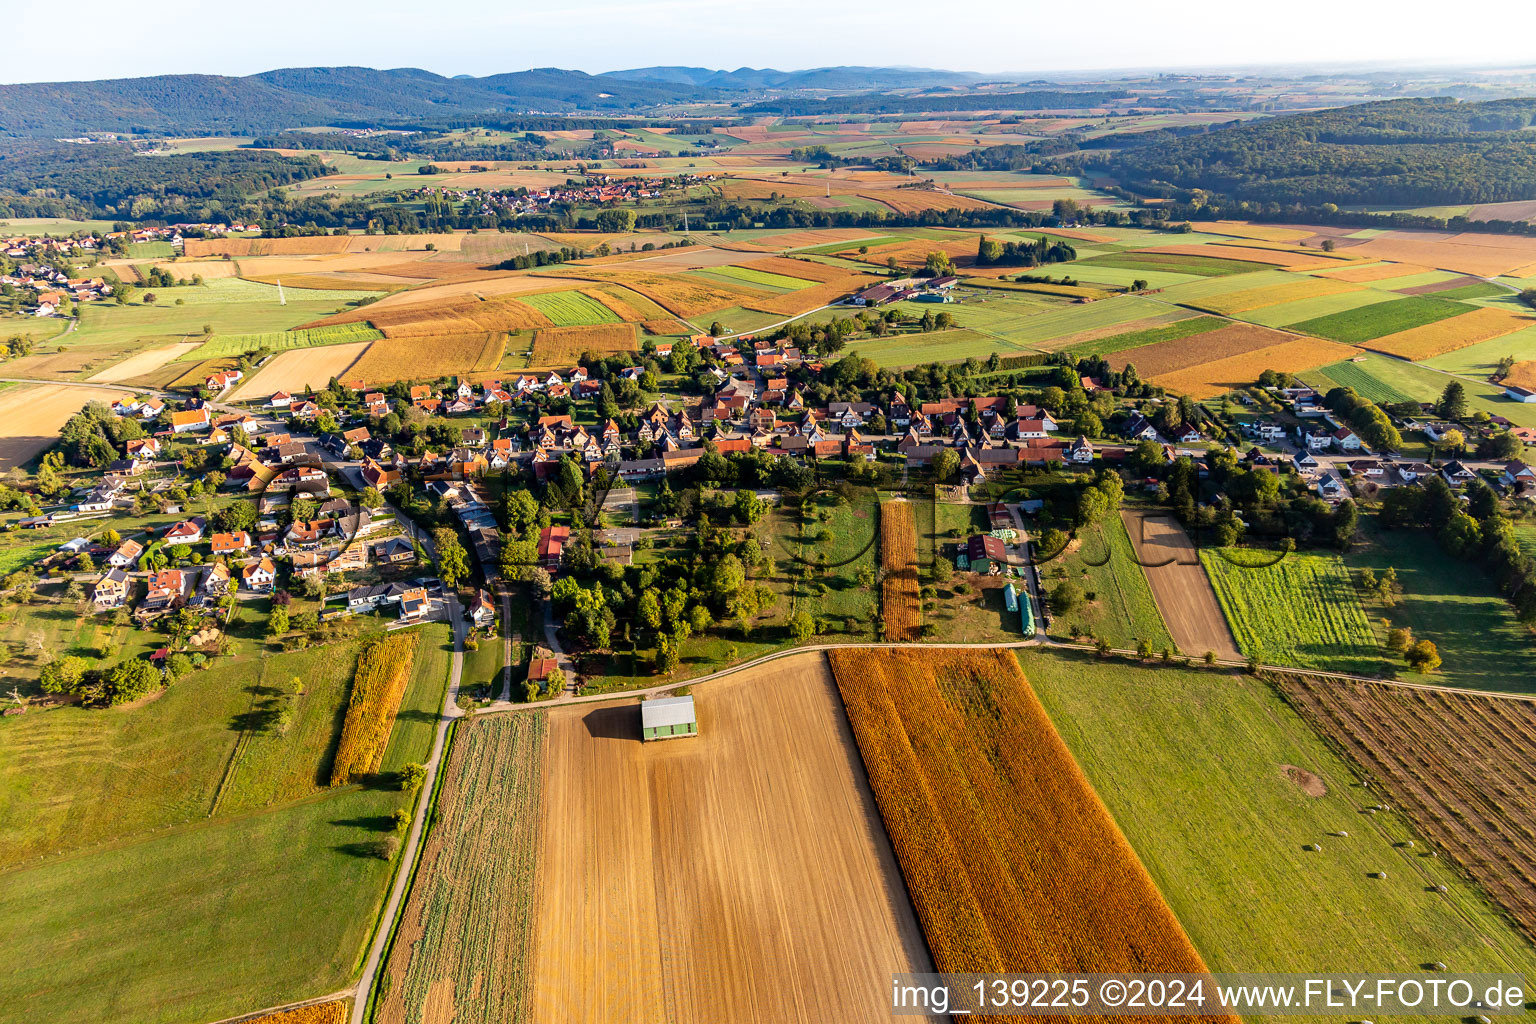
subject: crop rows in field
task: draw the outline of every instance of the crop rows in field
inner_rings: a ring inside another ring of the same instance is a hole
[[[1220,314],[1229,315],[1311,298],[1362,290],[1360,285],[1323,278],[1293,275],[1292,280],[1239,291],[1203,300],[1190,300],[1189,304]]]
[[[1169,390],[1202,399],[1252,385],[1265,370],[1272,369],[1298,373],[1359,354],[1360,350],[1320,339],[1294,338],[1288,341],[1190,367],[1158,376],[1153,382]]]
[[[300,330],[234,335],[216,335],[182,358],[184,360],[198,360],[237,357],[246,353],[260,351],[276,352],[293,349],[372,341],[382,337],[382,333],[366,323],[346,323]]]
[[[543,797],[547,717],[542,713],[488,717],[460,723],[436,809],[437,823],[430,832],[415,881],[385,967],[388,988],[375,1013],[378,1024],[404,1024],[449,1019],[462,1024],[488,1024],[529,1019],[535,894]]]
[[[331,1000],[294,1009],[264,1015],[247,1020],[244,1024],[344,1024],[347,1020],[347,1003],[343,1000]]]
[[[1409,330],[1468,312],[1469,307],[1452,301],[1420,296],[1410,296],[1388,302],[1374,304],[1296,323],[1290,326],[1295,330],[1343,343],[1354,344]]]
[[[711,267],[707,276],[719,276],[749,285],[757,285],[782,291],[793,291],[810,286],[813,282],[757,269],[754,267],[728,266]]]
[[[350,374],[373,386],[404,380],[429,380],[441,376],[487,374],[497,370],[505,352],[506,336],[500,332],[448,334],[425,337],[384,338],[371,344],[350,370]]]
[[[1255,269],[1253,264],[1248,262],[1211,257],[1142,252],[1122,252],[1093,257],[1079,262],[1087,265],[1134,270],[1161,271],[1188,274],[1204,277],[1215,277],[1249,273]]]
[[[1536,938],[1536,783],[1531,738],[1536,732],[1536,703],[1395,687],[1349,680],[1277,677],[1274,681],[1294,708],[1385,790],[1378,795],[1398,806],[1419,831],[1486,890],[1528,937]]]
[[[836,649],[828,655],[885,825],[939,971],[1204,971],[1204,963],[1056,731],[1011,653],[1004,651],[892,649]]]
[[[520,295],[519,300],[544,314],[557,326],[583,326],[617,322],[621,319],[616,312],[601,302],[579,291],[563,291]]]
[[[419,636],[412,631],[380,639],[360,653],[331,775],[331,786],[342,785],[377,771],[382,760],[392,727],[409,680],[412,659]]]
[[[881,566],[885,574],[882,584],[881,601],[886,640],[894,642],[910,642],[916,640],[921,623],[920,591],[915,553],[916,547],[916,532],[911,502],[903,500],[894,500],[880,504],[880,548]]]
[[[1260,567],[1235,564],[1221,550],[1201,550],[1200,555],[1241,653],[1262,663],[1341,671],[1373,671],[1379,664],[1379,646],[1346,565],[1337,555],[1289,553],[1276,564]]]
[[[1413,397],[1378,379],[1362,366],[1350,360],[1322,367],[1317,372],[1337,386],[1351,387],[1357,394],[1379,404],[1388,405],[1414,401]]]
[[[578,326],[541,329],[535,333],[530,366],[544,368],[564,368],[574,365],[583,353],[592,352],[600,357],[636,351],[637,347],[634,324],[621,323],[587,327]]]
[[[1484,307],[1418,327],[1376,338],[1366,347],[1410,360],[1424,360],[1478,343],[1507,335],[1531,326],[1534,322],[1527,317],[1497,308]]]

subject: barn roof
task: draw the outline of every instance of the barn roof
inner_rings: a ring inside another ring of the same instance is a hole
[[[696,723],[693,698],[689,696],[654,699],[641,703],[642,725],[643,729],[661,728],[678,725]]]

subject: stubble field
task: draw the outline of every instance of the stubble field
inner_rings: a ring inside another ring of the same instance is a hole
[[[781,660],[702,687],[696,693],[699,736],[644,744],[639,740],[639,707],[631,701],[550,711],[540,899],[535,929],[532,1020],[543,1022],[662,1019],[675,1022],[886,1021],[890,972],[932,970],[859,762],[824,656],[811,654]]]
[[[1218,657],[1237,660],[1240,656],[1196,549],[1185,531],[1170,517],[1161,515],[1147,516],[1127,510],[1121,513],[1137,559],[1142,566],[1160,612],[1179,650],[1192,657],[1202,657],[1206,651],[1214,651]]]
[[[230,397],[245,400],[267,397],[278,391],[297,393],[310,388],[323,388],[333,377],[340,378],[363,356],[371,343],[360,342],[312,349],[289,350],[279,353],[242,383]]]

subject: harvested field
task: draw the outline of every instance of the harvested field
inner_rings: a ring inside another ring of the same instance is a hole
[[[169,363],[187,356],[202,346],[200,342],[186,342],[152,348],[135,354],[124,360],[94,374],[85,379],[91,382],[115,383],[125,381],[151,373]]]
[[[411,674],[410,669],[420,633],[407,632],[380,639],[360,652],[330,779],[331,786],[343,785],[377,772]]]
[[[661,1020],[676,1022],[887,1022],[890,972],[933,970],[822,654],[807,652],[697,687],[698,736],[643,744],[639,739],[639,707],[631,701],[550,709],[531,1019],[538,1022]]]
[[[1325,275],[1330,279],[1358,283],[1366,283],[1431,272],[1430,268],[1411,264],[1385,262],[1369,264],[1364,266],[1347,266],[1336,269],[1327,269],[1315,272],[1320,275]]]
[[[900,214],[913,214],[928,210],[967,210],[995,208],[996,204],[967,196],[915,189],[888,189],[870,193],[863,193],[861,197],[873,200],[890,208]]]
[[[1276,225],[1263,225],[1237,221],[1217,221],[1210,223],[1200,222],[1200,230],[1234,237],[1286,243],[1298,242],[1313,236],[1314,232],[1309,229],[1290,228]]]
[[[1073,345],[1061,350],[1074,356],[1107,355],[1209,332],[1224,328],[1228,322],[1217,317],[1203,316],[1180,317],[1176,312],[1161,316],[1102,327],[1076,335]]]
[[[425,302],[386,308],[380,303],[306,325],[312,327],[363,321],[371,323],[388,337],[401,337],[455,333],[510,331],[534,327],[552,326],[549,317],[525,303],[506,297],[477,298],[472,297],[443,302]]]
[[[1409,295],[1440,294],[1444,297],[1452,298],[1473,297],[1460,294],[1466,292],[1475,292],[1477,297],[1508,294],[1502,287],[1477,277],[1462,276],[1415,285],[1395,288],[1400,294]],[[1447,295],[1442,293],[1458,293]]]
[[[760,269],[755,266],[744,266],[732,265],[713,268],[707,271],[696,272],[712,280],[724,280],[731,284],[740,284],[757,289],[782,293],[796,290],[810,286],[812,282],[799,278],[790,277]]]
[[[1181,337],[1111,354],[1108,358],[1112,367],[1119,371],[1132,362],[1143,378],[1164,374],[1295,340],[1294,336],[1256,325],[1235,323],[1188,337]]]
[[[1360,285],[1323,278],[1300,276],[1297,280],[1269,286],[1247,289],[1186,304],[1224,315],[1232,315],[1269,306],[1328,295],[1362,290]]]
[[[1170,390],[1202,399],[1252,384],[1265,369],[1273,369],[1296,373],[1348,359],[1361,353],[1359,349],[1328,341],[1309,339],[1294,339],[1287,342],[1161,375],[1154,382]]]
[[[686,318],[741,304],[746,300],[761,297],[762,293],[745,287],[734,287],[723,283],[684,275],[623,270],[594,269],[569,272],[594,281],[622,285],[653,301],[673,315]]]
[[[633,291],[613,285],[581,289],[583,294],[601,303],[613,312],[622,322],[642,322],[667,318],[667,312],[659,306]]]
[[[786,316],[796,316],[834,302],[873,283],[875,279],[867,275],[854,274],[840,277],[827,282],[781,295],[743,299],[741,305],[749,309]]]
[[[1510,371],[1504,378],[1502,383],[1515,385],[1530,390],[1536,390],[1536,361],[1527,360],[1517,362],[1512,366]]]
[[[371,387],[406,380],[430,380],[440,376],[462,375],[471,376],[491,373],[497,369],[505,353],[506,335],[503,331],[437,335],[427,337],[406,337],[386,338],[371,344],[348,372],[349,376],[362,379]]]
[[[871,237],[871,232],[863,229],[824,229],[796,231],[766,237],[759,240],[762,244],[768,244],[781,249],[794,249],[815,247],[846,242],[854,242],[860,239]]]
[[[1455,234],[1439,232],[1389,231],[1350,249],[1351,253],[1453,271],[1478,277],[1493,277],[1503,275],[1536,260],[1536,239],[1488,234]]]
[[[243,257],[281,255],[286,256],[343,253],[348,251],[352,236],[317,235],[286,238],[185,239],[183,252],[186,257],[200,258],[226,256]]]
[[[1532,799],[1530,738],[1536,730],[1536,705],[1528,700],[1504,699],[1388,686],[1345,679],[1318,680],[1280,676],[1273,681],[1293,707],[1367,774],[1382,797],[1403,813],[1432,847],[1472,877],[1529,937],[1536,938],[1536,808]]]
[[[230,397],[244,400],[269,396],[276,391],[299,392],[314,387],[324,387],[332,377],[341,378],[362,357],[372,343],[360,343],[284,351],[275,356],[238,387]]]
[[[1464,314],[1364,342],[1363,347],[1416,361],[1427,359],[1481,342],[1504,336],[1534,325],[1531,318],[1496,308],[1480,308]]]
[[[916,551],[916,529],[911,503],[904,500],[894,500],[880,504],[880,545],[881,567],[885,574],[881,588],[881,604],[885,640],[892,642],[912,642],[917,639],[922,617]]]
[[[945,972],[1205,972],[1204,963],[1060,737],[1010,651],[838,649],[829,654],[862,757],[938,969]]]
[[[544,784],[547,725],[544,713],[487,716],[460,723],[436,807],[437,820],[427,838],[419,868],[384,968],[389,984],[374,1018],[379,1024],[452,1021],[458,1024],[492,1024],[529,1020],[531,1005],[532,942]]]
[[[919,267],[924,265],[930,252],[943,252],[957,263],[968,264],[974,261],[979,246],[979,234],[959,238],[928,239],[924,238],[910,239],[871,248],[868,254],[860,258],[872,262],[884,263],[893,257],[900,266]],[[857,246],[839,253],[838,255],[858,257]]]
[[[1143,253],[1207,257],[1270,265],[1294,269],[1314,269],[1336,266],[1338,261],[1322,258],[1320,253],[1316,255],[1254,246],[1189,244],[1185,245],[1168,245],[1137,251]]]
[[[1236,660],[1241,657],[1196,549],[1181,525],[1170,516],[1122,510],[1121,515],[1164,621],[1180,651],[1191,657],[1198,658],[1213,650],[1218,657]]]
[[[809,260],[775,256],[752,260],[747,266],[750,270],[765,272],[806,282],[825,283],[846,276],[846,270]]]
[[[634,324],[612,324],[591,327],[576,326],[541,329],[535,333],[530,366],[541,368],[562,368],[574,365],[582,354],[590,351],[602,356],[638,351]]]
[[[0,473],[25,464],[58,441],[58,433],[68,419],[92,401],[110,402],[121,393],[94,388],[46,385],[26,385],[0,391]]]

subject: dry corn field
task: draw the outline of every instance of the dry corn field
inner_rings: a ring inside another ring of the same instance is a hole
[[[916,530],[911,503],[904,500],[893,500],[880,505],[880,547],[881,567],[885,574],[881,587],[881,604],[885,639],[894,642],[911,642],[918,638],[921,621],[920,587],[916,559]]]
[[[538,330],[535,334],[530,366],[541,368],[562,368],[574,365],[583,353],[594,352],[600,357],[638,351],[635,325],[626,323],[591,326],[556,327]]]
[[[506,334],[499,332],[412,337],[391,337],[374,342],[349,370],[349,377],[361,378],[369,387],[382,386],[396,381],[430,379],[441,376],[486,374],[494,372],[500,364],[506,349]]]
[[[385,965],[388,993],[380,1000],[375,1019],[379,1024],[493,1024],[528,1020],[531,1003],[532,940],[543,794],[547,719],[543,713],[487,716],[460,722],[436,808],[437,820],[427,838],[418,871]]]
[[[952,972],[1205,972],[1205,965],[1153,882],[1059,736],[1012,654],[1006,651],[887,649],[837,649],[829,655],[863,760],[939,971]]]
[[[385,308],[367,307],[321,321],[327,323],[367,320],[389,337],[505,331],[552,325],[550,319],[539,311],[513,298],[503,296],[470,297]]]
[[[1536,361],[1527,360],[1515,363],[1508,374],[1503,378],[1502,383],[1515,385],[1530,390],[1536,391]]]
[[[1531,318],[1495,308],[1480,308],[1464,314],[1371,340],[1362,346],[1410,360],[1422,360],[1506,335],[1536,324]]]
[[[1274,369],[1297,373],[1331,363],[1344,361],[1360,354],[1361,350],[1352,346],[1316,339],[1297,339],[1157,376],[1153,382],[1173,392],[1188,394],[1195,399],[1202,399],[1253,384],[1265,369]]]
[[[244,1021],[243,1024],[345,1024],[348,1018],[346,1001],[341,1000],[333,1000],[290,1010],[264,1015]]]
[[[929,210],[953,210],[994,209],[998,205],[971,197],[918,189],[888,189],[864,194],[860,197],[876,201],[902,214],[911,214]]]
[[[1523,699],[1505,699],[1399,687],[1350,680],[1280,676],[1273,682],[1309,723],[1362,769],[1377,791],[1374,798],[1400,808],[1417,830],[1429,840],[1431,850],[1452,860],[1484,888],[1529,937],[1536,938],[1536,768],[1531,739],[1536,733],[1536,703]]]
[[[550,709],[531,1018],[536,1024],[575,1024],[593,1021],[667,1021],[673,1024],[849,1024],[887,1022],[891,972],[933,970],[864,775],[823,654],[804,652],[694,688],[699,734],[689,738],[641,743],[638,706],[633,700]]]
[[[378,640],[360,653],[331,775],[331,786],[342,785],[377,771],[409,680],[414,651],[419,638],[418,633],[404,633]]]

